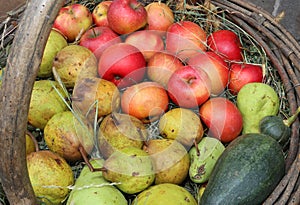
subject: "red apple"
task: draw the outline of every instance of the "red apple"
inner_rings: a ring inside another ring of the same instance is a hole
[[[85,31],[91,26],[93,22],[91,13],[87,7],[83,5],[79,4],[74,4],[72,5],[66,6],[61,8],[54,22],[53,27],[58,30],[67,38],[68,42],[72,42],[78,38],[79,38],[81,34]]]
[[[168,109],[169,98],[166,90],[159,84],[155,82],[151,82],[142,82],[127,88],[124,92],[121,98],[121,107],[123,112],[133,116],[139,119],[145,123],[156,120]]]
[[[99,59],[105,49],[112,45],[119,43],[123,42],[122,41],[119,35],[117,34],[108,27],[104,26],[101,26],[97,27],[91,28],[85,32],[82,36],[80,40],[79,45],[83,46],[89,49],[93,52],[97,59]]]
[[[145,8],[147,12],[147,24],[146,29],[150,30],[154,30],[162,32],[163,35],[166,31],[167,31],[168,27],[174,23],[174,15],[172,10],[169,6],[164,3],[159,1],[160,2],[153,2],[147,5]]]
[[[129,44],[125,43],[118,43],[107,48],[102,54],[99,60],[98,67],[98,74],[104,79],[108,80],[112,82],[120,88],[128,87],[139,82],[143,80],[146,70],[146,62],[142,53],[135,47]]]
[[[191,66],[184,66],[173,73],[168,82],[167,87],[168,92],[171,99],[175,104],[181,107],[189,108],[193,108],[199,106],[205,102],[210,97],[211,87],[211,83],[209,78],[205,71],[196,69]]]
[[[96,26],[108,26],[107,14],[108,8],[112,2],[113,1],[102,1],[96,6],[92,12],[92,17],[93,21]]]
[[[166,50],[167,50],[177,56],[184,61],[191,57],[195,55],[200,51],[202,51],[206,50],[206,36],[207,38],[205,31],[197,24],[193,22],[189,21],[180,21],[182,22],[178,22],[174,23],[168,28],[166,36]]]
[[[226,60],[231,61],[240,61],[244,58],[242,56],[242,52],[241,48],[242,46],[238,36],[233,31],[227,30],[219,30],[212,33],[212,34],[208,36],[207,41],[208,47],[219,55]]]
[[[157,52],[148,60],[147,69],[147,74],[149,79],[151,80],[159,83],[166,88],[168,83],[169,79],[174,72],[184,66],[182,62],[175,56],[167,53],[165,52]]]
[[[108,8],[107,17],[109,25],[116,33],[121,34],[127,34],[137,30],[145,26],[147,22],[147,13],[144,7],[141,3],[136,0],[114,0]]]
[[[164,49],[164,44],[163,40],[159,34],[155,32],[147,30],[142,30],[129,34],[129,36],[125,39],[125,43],[131,44],[132,45],[136,47],[142,52],[144,56],[146,61],[148,61],[155,53]]]
[[[223,59],[213,52],[209,51],[207,52],[200,52],[196,55],[188,60],[188,65],[190,65],[198,69],[201,69],[205,71],[208,75],[211,81],[212,86],[211,91],[211,95],[218,95],[222,93],[225,89],[227,86],[229,79],[229,68],[227,64]]]
[[[230,77],[229,82],[228,88],[231,93],[235,95],[236,95],[243,86],[248,83],[255,82],[262,82],[263,80],[263,70],[261,66],[257,65],[244,63],[240,64],[235,63],[231,65]]]
[[[212,98],[207,101],[201,106],[199,111],[200,117],[203,123],[207,126],[208,130],[208,135],[216,138],[220,140],[225,143],[227,143],[231,141],[240,135],[242,129],[243,123],[242,115],[237,107],[234,103],[227,99],[223,97],[215,97],[217,98]]]

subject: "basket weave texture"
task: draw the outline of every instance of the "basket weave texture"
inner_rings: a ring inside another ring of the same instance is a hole
[[[300,46],[293,36],[267,12],[253,4],[238,0],[230,0],[226,1],[220,0],[215,0],[211,2],[225,10],[229,18],[257,40],[264,49],[273,66],[278,72],[283,83],[286,94],[292,114],[293,114],[299,105],[300,88],[299,83],[300,77],[299,73],[300,69]],[[270,196],[265,202],[265,204],[300,204],[300,180],[299,176],[300,166],[299,137],[299,121],[297,120],[292,126],[292,132],[288,154],[286,161],[286,167],[287,173]]]

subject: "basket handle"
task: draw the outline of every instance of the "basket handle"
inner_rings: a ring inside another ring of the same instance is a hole
[[[27,128],[27,118],[31,94],[34,82],[37,75],[46,43],[55,18],[66,0],[32,0],[27,3],[26,11],[25,10],[9,54],[0,92],[0,108],[1,112],[0,125],[0,170],[1,182],[6,195],[11,205],[18,204],[18,205],[37,204],[29,178],[26,164],[25,139],[25,135]]]

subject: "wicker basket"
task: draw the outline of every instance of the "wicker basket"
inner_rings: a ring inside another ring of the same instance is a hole
[[[254,5],[240,0],[229,0],[225,1],[221,0],[212,1],[215,5],[225,9],[230,19],[246,31],[256,39],[265,50],[269,58],[273,65],[277,70],[284,85],[288,101],[292,112],[296,110],[299,105],[300,87],[299,89],[300,53],[300,46],[293,36],[274,19],[269,13]],[[292,135],[290,141],[290,145],[286,162],[287,173],[270,196],[265,202],[265,204],[300,204],[300,175],[299,177],[300,165],[299,138],[299,122],[297,121],[292,126]]]
[[[19,78],[18,85],[5,86],[1,91],[1,111],[3,116],[0,123],[1,130],[0,149],[5,148],[8,152],[1,153],[0,157],[7,160],[1,160],[0,170],[3,174],[2,178],[3,184],[9,200],[12,204],[17,203],[16,198],[21,198],[18,204],[29,204],[30,200],[26,196],[33,194],[30,185],[26,186],[29,182],[28,178],[24,176],[28,173],[24,169],[25,161],[21,154],[24,150],[24,141],[18,135],[25,132],[26,128],[26,115],[28,111],[29,99],[30,94],[37,71],[43,49],[46,41],[43,37],[49,34],[51,25],[59,9],[65,2],[61,0],[49,3],[46,0],[42,1],[32,1],[28,6],[24,13],[24,19],[20,24],[20,30],[24,35],[20,34],[16,34],[17,41],[24,39],[31,29],[35,28],[34,38],[31,43],[36,44],[37,48],[33,49],[28,48],[24,49],[15,47],[21,44],[16,44],[12,47],[12,51],[22,51],[11,54],[7,62],[20,66],[22,62],[26,61],[23,68],[16,74],[10,72],[5,76],[10,82],[14,82]],[[254,5],[243,0],[211,0],[212,4],[220,8],[226,14],[226,18],[233,22],[253,37],[264,49],[272,65],[277,71],[283,84],[290,111],[293,114],[300,105],[300,46],[293,36],[277,22],[275,18],[261,8]],[[263,204],[300,204],[300,177],[299,120],[297,119],[292,126],[292,133],[286,159],[286,174],[273,192]],[[5,32],[14,32],[19,19],[23,14],[25,7],[21,8],[13,12],[11,16],[7,20],[11,21],[10,26]],[[30,21],[36,14],[40,20],[40,24],[33,21],[31,26],[26,24],[27,27],[21,27],[22,23]],[[13,36],[2,41],[2,49],[12,41]],[[14,86],[17,92],[8,93]],[[42,12],[33,14],[32,8]],[[3,24],[0,24],[0,30],[3,31]],[[23,104],[17,107],[14,103]],[[25,57],[32,57],[31,61]],[[183,1],[178,1],[179,5]],[[5,62],[0,62],[2,66]],[[13,165],[18,167],[9,167]],[[34,2],[38,4],[34,6]],[[25,46],[29,45],[25,42]],[[25,56],[22,52],[26,52]]]

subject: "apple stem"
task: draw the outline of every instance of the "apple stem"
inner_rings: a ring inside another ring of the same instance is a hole
[[[94,28],[92,28],[93,35],[96,36],[97,36],[97,35]]]
[[[290,117],[285,120],[283,120],[284,124],[288,127],[290,127],[293,122],[297,119],[298,115],[300,112],[300,107],[298,107],[295,113]]]
[[[137,9],[141,6],[143,5],[139,2],[138,4],[130,4],[132,9],[136,10]]]
[[[194,77],[191,78],[190,77],[187,81],[188,84],[192,84],[194,80],[198,79]]]

